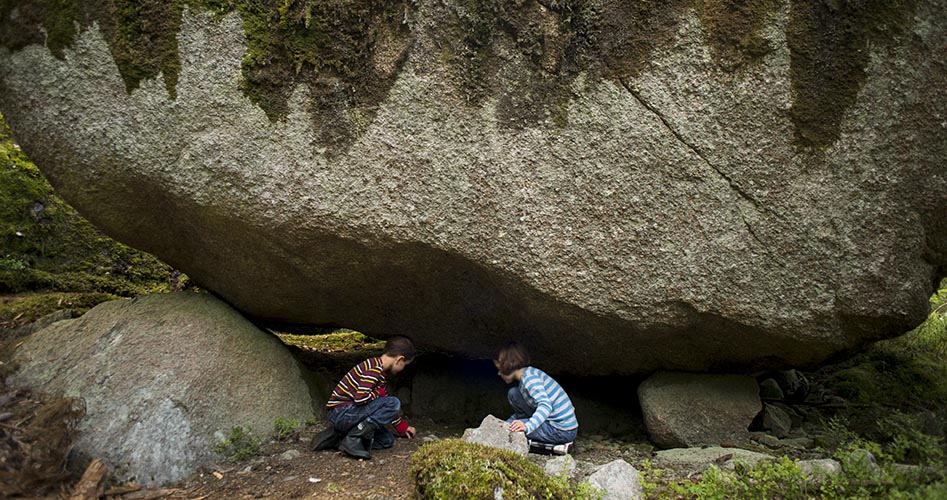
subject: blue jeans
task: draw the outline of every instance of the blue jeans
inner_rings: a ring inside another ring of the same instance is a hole
[[[547,421],[545,421],[532,432],[525,436],[531,440],[549,444],[562,444],[574,441],[577,435],[577,429],[567,430],[562,430],[557,428]],[[531,418],[537,407],[530,404],[523,396],[520,391],[518,385],[509,389],[508,394],[508,400],[514,411],[514,415],[507,419],[507,423],[516,420],[521,420],[525,421]]]
[[[347,433],[354,427],[364,420],[367,420],[378,428],[374,434],[372,448],[377,449],[391,448],[395,440],[394,434],[385,427],[399,416],[400,408],[400,400],[393,396],[386,396],[377,398],[363,405],[352,404],[331,409],[327,414],[327,418],[336,430],[343,434]]]

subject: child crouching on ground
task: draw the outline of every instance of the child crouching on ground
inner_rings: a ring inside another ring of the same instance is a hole
[[[525,432],[531,448],[541,448],[557,454],[566,454],[570,452],[578,430],[578,424],[571,399],[556,381],[540,369],[530,366],[530,359],[525,347],[516,342],[509,342],[496,355],[494,363],[498,370],[498,374],[507,384],[517,381],[518,385],[508,390],[508,400],[515,413],[507,420],[510,432]]]
[[[397,374],[415,358],[415,349],[413,344],[407,337],[395,336],[388,339],[382,356],[367,359],[354,367],[341,379],[333,391],[326,405],[327,417],[332,426],[316,435],[312,443],[312,450],[338,449],[355,458],[371,459],[369,449],[390,448],[394,443],[394,435],[385,427],[390,424],[401,437],[413,438],[417,431],[400,416],[400,402],[398,398],[387,394],[387,375]]]

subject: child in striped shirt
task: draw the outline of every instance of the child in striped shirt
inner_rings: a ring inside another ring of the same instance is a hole
[[[519,382],[517,386],[510,388],[508,392],[508,400],[515,413],[507,420],[510,432],[525,432],[531,448],[545,449],[557,454],[569,453],[577,434],[578,424],[571,400],[559,384],[551,377],[540,369],[530,366],[530,359],[525,347],[516,342],[509,342],[497,354],[493,362],[498,370],[498,375],[507,383]]]
[[[327,417],[332,426],[316,435],[312,443],[312,450],[320,450],[337,448],[355,458],[370,459],[369,449],[381,449],[393,446],[395,437],[386,427],[389,423],[400,436],[413,438],[417,431],[400,416],[400,399],[387,394],[387,374],[396,375],[415,358],[415,349],[412,342],[402,335],[388,338],[382,356],[367,359],[354,367],[339,381],[326,405]]]

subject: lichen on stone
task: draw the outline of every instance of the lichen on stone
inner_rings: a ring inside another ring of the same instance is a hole
[[[56,57],[64,58],[64,49],[73,44],[78,33],[96,23],[108,42],[113,57],[129,92],[137,87],[141,81],[162,74],[169,93],[174,96],[180,67],[176,36],[180,28],[183,1],[162,2],[154,1],[140,2],[128,0],[37,0],[26,2],[11,0],[0,0],[0,45],[16,50],[32,44],[45,44]]]

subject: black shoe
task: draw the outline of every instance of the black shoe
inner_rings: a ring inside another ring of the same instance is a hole
[[[363,420],[356,427],[352,428],[339,444],[339,449],[351,456],[362,459],[372,459],[368,449],[371,448],[371,440],[377,427],[372,423],[367,420]],[[369,441],[368,447],[365,446],[365,440]]]
[[[341,441],[343,434],[335,430],[334,427],[330,426],[313,437],[310,447],[313,451],[320,451],[330,449],[336,449]]]

